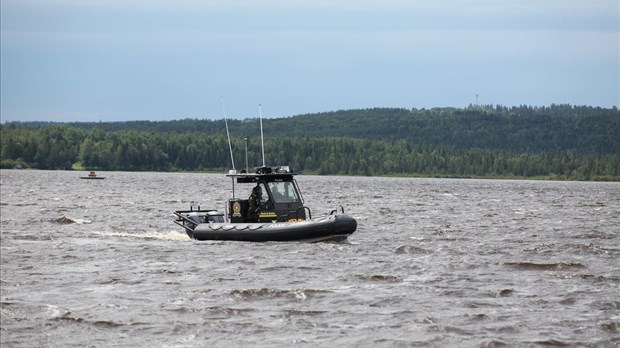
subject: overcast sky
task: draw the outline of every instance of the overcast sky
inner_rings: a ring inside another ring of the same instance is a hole
[[[187,118],[222,119],[222,96],[228,118],[258,117],[258,104],[262,104],[263,117],[281,117],[343,109],[378,107],[428,108],[449,106],[464,107],[479,100],[480,104],[522,105],[545,105],[561,103],[607,107],[620,106],[619,0],[208,0],[1,0],[1,121],[82,121],[165,120]]]

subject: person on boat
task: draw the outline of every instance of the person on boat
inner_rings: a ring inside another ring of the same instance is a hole
[[[248,215],[254,219],[254,217],[257,221],[260,209],[259,205],[261,200],[261,190],[259,186],[257,184],[252,190],[252,192],[249,198],[249,202]]]
[[[276,202],[281,202],[285,201],[285,195],[279,192],[278,185],[274,185],[273,187],[272,185],[272,194]]]

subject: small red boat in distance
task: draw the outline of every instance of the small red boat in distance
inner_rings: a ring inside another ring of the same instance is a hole
[[[98,176],[95,171],[89,171],[91,172],[87,175],[89,176],[82,176],[79,178],[84,179],[104,179],[105,177]]]

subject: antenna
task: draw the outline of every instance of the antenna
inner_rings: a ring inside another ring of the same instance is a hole
[[[226,130],[228,141],[231,159],[232,167],[232,171],[236,172],[233,155],[232,147],[231,142],[228,125],[227,123],[226,112],[224,104],[224,100],[222,96],[221,98],[222,108],[225,122]]]
[[[259,111],[260,123],[261,139],[262,155],[263,165],[261,166],[265,167],[265,157],[264,140],[263,133],[262,114],[262,106],[263,105],[259,104]]]
[[[248,138],[246,137],[244,138],[245,144],[245,156],[246,168],[246,172],[249,173],[248,156]]]

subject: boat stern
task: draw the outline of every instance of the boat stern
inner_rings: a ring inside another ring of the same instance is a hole
[[[173,213],[177,218],[174,222],[178,225],[184,228],[186,232],[190,238],[194,238],[194,229],[199,225],[205,223],[220,223],[224,222],[224,214],[216,210],[201,210],[199,206],[197,210],[195,210],[191,206],[189,210],[184,210],[174,211]]]

